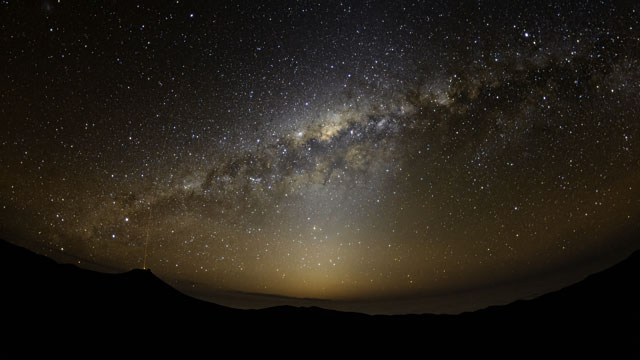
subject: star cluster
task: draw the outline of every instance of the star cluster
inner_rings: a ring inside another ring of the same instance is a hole
[[[36,6],[3,0],[0,84],[2,130],[0,164],[1,236],[57,256],[69,256],[80,263],[120,269],[146,266],[162,277],[206,289],[337,300],[406,297],[481,288],[564,269],[605,254],[624,254],[638,247],[639,184],[640,7],[624,2],[459,2],[297,2],[202,4],[43,2]]]

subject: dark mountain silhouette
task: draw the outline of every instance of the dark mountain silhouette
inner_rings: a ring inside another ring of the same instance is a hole
[[[76,336],[104,336],[108,334],[131,334],[191,336],[195,333],[227,338],[266,337],[275,339],[285,335],[307,339],[331,337],[336,340],[378,338],[438,343],[463,339],[479,340],[564,341],[611,341],[621,344],[639,344],[638,309],[640,302],[638,287],[640,250],[620,263],[567,288],[529,300],[521,300],[505,306],[498,306],[459,315],[370,315],[327,310],[315,307],[302,308],[282,306],[258,310],[238,310],[210,303],[184,295],[161,280],[148,270],[134,270],[120,274],[106,274],[78,268],[74,265],[62,264],[5,241],[0,241],[0,259],[2,278],[3,326],[13,329],[14,333],[45,336],[68,334]]]

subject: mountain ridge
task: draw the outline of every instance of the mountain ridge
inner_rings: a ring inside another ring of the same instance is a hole
[[[516,329],[515,333],[531,333],[538,328],[548,326],[548,335],[568,332],[581,337],[608,336],[613,334],[611,329],[619,329],[621,338],[638,339],[638,331],[625,332],[620,329],[633,326],[639,319],[637,307],[640,302],[635,281],[640,267],[640,251],[636,251],[625,260],[601,272],[587,276],[583,281],[530,300],[519,300],[507,305],[497,305],[457,315],[436,314],[375,315],[326,309],[315,306],[308,307],[280,306],[256,310],[240,310],[193,298],[180,292],[159,278],[149,270],[134,269],[120,274],[106,274],[80,268],[72,264],[59,264],[48,258],[4,241],[0,241],[4,308],[13,310],[8,317],[8,324],[19,325],[24,321],[41,326],[52,323],[79,323],[95,329],[142,326],[153,331],[168,326],[186,328],[200,324],[217,324],[213,332],[228,334],[221,329],[239,329],[249,327],[251,331],[280,329],[290,334],[297,335],[292,329],[303,328],[312,331],[336,326],[339,333],[379,334],[392,331],[391,336],[415,335],[412,329],[419,329],[421,334],[438,338],[454,332],[461,336],[479,336],[487,326],[500,329],[502,335],[515,336],[509,329]]]

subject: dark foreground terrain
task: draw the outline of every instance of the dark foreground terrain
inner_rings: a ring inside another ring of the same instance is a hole
[[[53,339],[70,342],[103,339],[137,342],[143,339],[217,339],[222,342],[255,339],[267,339],[277,341],[301,340],[319,345],[340,342],[351,343],[360,341],[370,349],[389,341],[422,346],[456,343],[463,344],[466,339],[496,347],[516,342],[532,345],[550,343],[570,343],[580,346],[595,344],[634,348],[639,344],[638,282],[640,250],[618,264],[569,287],[534,299],[457,315],[430,315],[374,316],[313,308],[278,307],[259,310],[238,310],[202,301],[182,294],[155,276],[151,271],[135,270],[120,274],[106,274],[83,269],[67,264],[59,264],[48,258],[0,240],[0,256],[2,283],[3,329],[10,329],[10,336],[5,335],[5,342],[15,339]]]

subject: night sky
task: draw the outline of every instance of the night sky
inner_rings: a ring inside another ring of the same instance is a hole
[[[167,281],[187,282],[197,289],[337,300],[400,299],[486,288],[549,274],[562,274],[582,264],[623,257],[640,246],[640,3],[629,1],[407,1],[235,2],[31,1],[2,0],[0,6],[0,224],[0,237],[52,256],[69,258],[82,265],[124,270],[141,267],[145,266]]]

